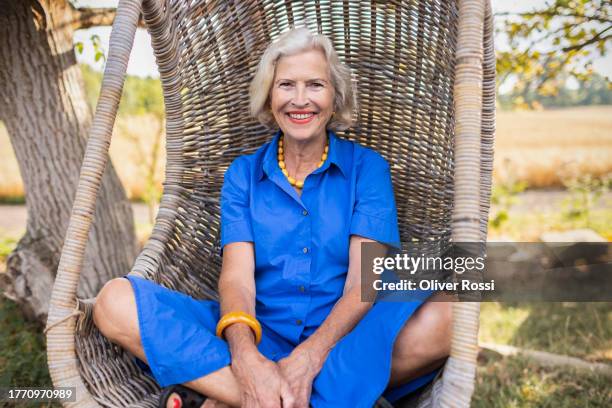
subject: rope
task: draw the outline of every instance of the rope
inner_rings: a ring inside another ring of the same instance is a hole
[[[77,315],[81,315],[81,316],[85,314],[84,312],[77,309],[74,309],[71,313],[64,317],[47,326],[43,331],[44,334],[46,334],[48,330],[49,330],[72,317]]]

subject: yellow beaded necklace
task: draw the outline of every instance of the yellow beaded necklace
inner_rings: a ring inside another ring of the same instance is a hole
[[[286,166],[284,159],[283,139],[279,137],[278,146],[278,164],[282,172],[288,180],[291,185],[301,189],[303,186],[304,182],[303,180],[299,181],[289,175]],[[328,150],[329,146],[329,142],[327,142],[323,153],[320,161],[317,168],[320,168],[324,163],[327,158]]]

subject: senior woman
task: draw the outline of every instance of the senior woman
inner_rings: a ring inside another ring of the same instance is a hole
[[[301,28],[288,31],[266,49],[250,87],[251,113],[264,124],[278,129],[272,140],[259,148],[255,153],[237,158],[226,171],[221,196],[221,231],[222,267],[219,283],[220,303],[212,300],[197,300],[144,279],[129,275],[109,281],[98,295],[94,310],[94,321],[105,336],[134,354],[165,390],[159,405],[177,408],[188,400],[200,406],[299,407],[369,407],[383,394],[392,401],[430,382],[448,355],[450,339],[450,304],[441,302],[362,302],[360,260],[362,242],[374,242],[380,248],[399,247],[399,233],[389,165],[377,152],[336,136],[334,131],[349,128],[357,101],[349,68],[340,62],[328,38]]]

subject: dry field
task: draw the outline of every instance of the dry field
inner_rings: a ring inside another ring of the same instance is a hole
[[[543,111],[498,112],[497,119],[495,162],[494,176],[497,181],[505,181],[509,178],[526,181],[531,188],[546,187],[558,187],[563,185],[563,181],[576,176],[589,174],[595,177],[601,177],[612,174],[612,106],[592,106]]]
[[[532,188],[551,187],[561,187],[566,179],[580,175],[589,174],[598,177],[612,174],[612,106],[597,106],[543,111],[499,112],[497,118],[496,148],[494,177],[496,181],[525,180]],[[115,128],[115,134],[111,147],[111,157],[131,199],[141,199],[145,189],[144,181],[151,165],[152,151],[160,123],[152,116],[120,118]],[[0,124],[0,198],[22,196],[23,190],[16,161],[4,127]],[[164,160],[163,140],[156,166],[156,185],[161,188]]]

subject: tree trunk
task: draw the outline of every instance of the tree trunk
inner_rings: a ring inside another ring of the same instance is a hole
[[[93,117],[86,101],[80,70],[76,62],[72,41],[76,12],[66,0],[0,0],[0,119],[4,122],[18,162],[25,189],[28,215],[26,232],[7,261],[7,272],[3,284],[6,295],[19,303],[27,316],[45,323],[50,296],[70,215],[86,144],[86,137]],[[95,223],[90,233],[85,261],[76,296],[82,298],[93,297],[108,279],[128,273],[137,252],[132,211],[124,190],[110,162],[104,175],[95,213]]]

